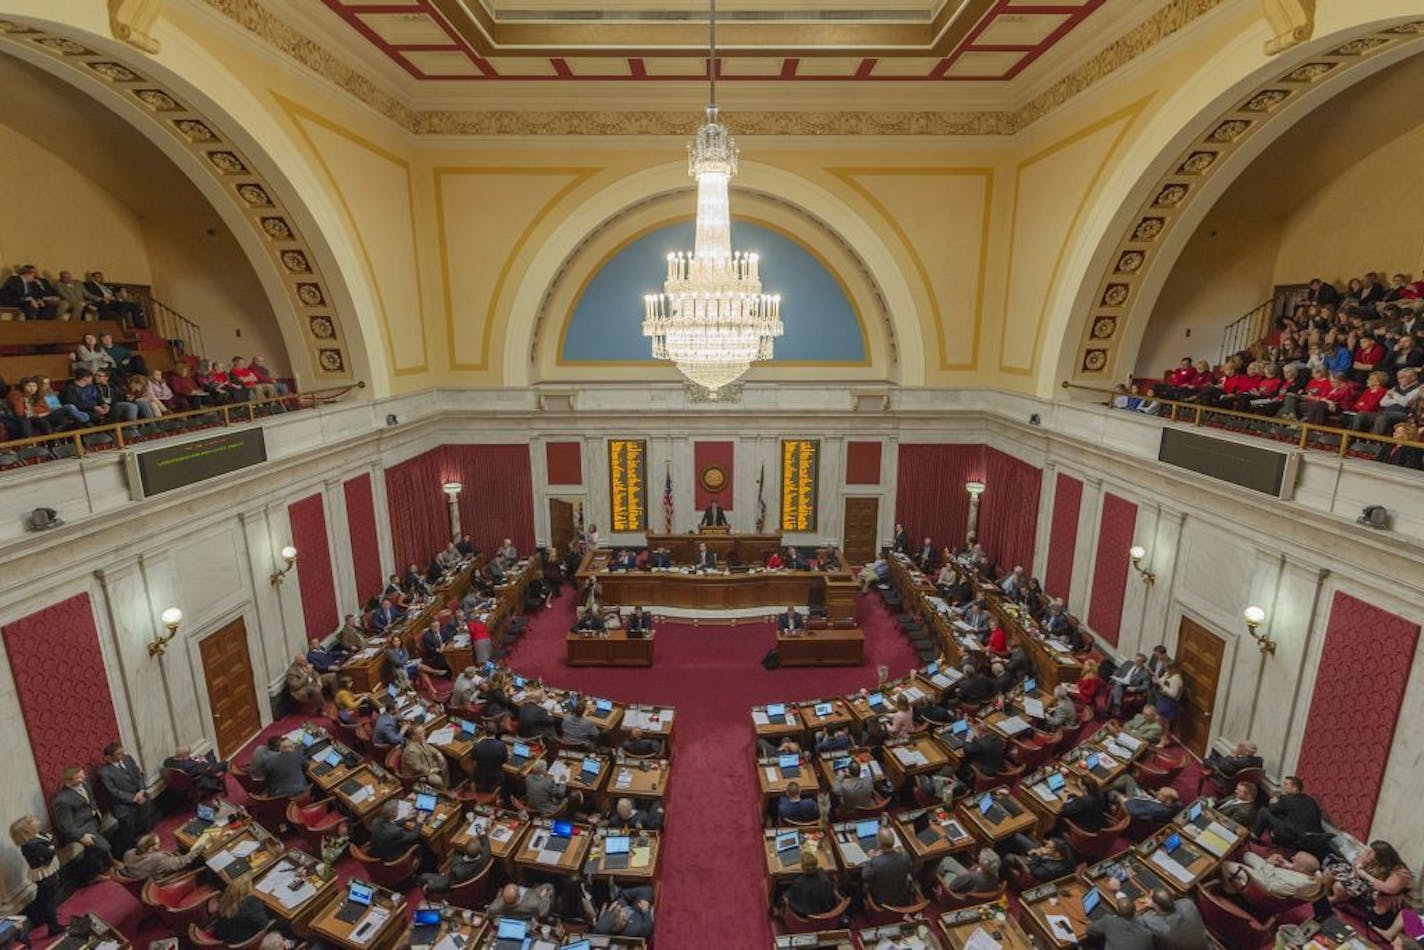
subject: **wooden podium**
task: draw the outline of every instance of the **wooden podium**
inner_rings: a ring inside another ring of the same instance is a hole
[[[676,564],[689,564],[694,563],[699,544],[705,543],[709,551],[716,555],[719,565],[727,563],[745,563],[762,564],[771,552],[780,548],[782,540],[780,534],[736,534],[721,526],[703,528],[699,533],[685,534],[647,534],[647,545],[649,549],[668,548]]]

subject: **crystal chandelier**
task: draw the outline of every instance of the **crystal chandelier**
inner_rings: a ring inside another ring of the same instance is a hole
[[[731,251],[728,185],[737,170],[738,151],[725,126],[719,123],[715,95],[716,60],[715,0],[711,0],[710,96],[705,122],[688,145],[689,175],[698,181],[694,252],[668,254],[664,293],[646,295],[643,334],[652,340],[652,358],[672,361],[686,378],[713,395],[748,372],[751,362],[772,359],[774,338],[784,333],[779,316],[780,296],[762,294],[757,255]]]

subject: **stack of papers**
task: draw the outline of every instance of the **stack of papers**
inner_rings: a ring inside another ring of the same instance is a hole
[[[367,785],[363,785],[358,791],[349,796],[350,802],[354,805],[358,805],[365,802],[373,797],[374,792],[371,786]]]
[[[902,746],[894,748],[894,755],[901,764],[908,767],[914,767],[928,764],[927,758],[919,749],[911,747]]]
[[[548,768],[548,775],[556,781],[565,783],[568,781],[571,774],[569,767],[566,762],[561,759],[555,761],[553,765]]]
[[[1125,732],[1120,732],[1113,738],[1115,742],[1134,753],[1142,746],[1142,741],[1131,735]]]
[[[1150,861],[1168,873],[1179,882],[1186,884],[1193,880],[1193,876],[1188,870],[1163,850],[1159,849],[1152,853]]]
[[[752,715],[755,726],[764,726],[769,725],[769,719],[763,710],[753,710]]]
[[[999,729],[1011,736],[1027,731],[1031,728],[1025,720],[1018,716],[1011,716],[1004,719],[997,724]]]
[[[613,785],[618,788],[627,788],[631,786],[632,782],[632,773],[628,768],[622,768],[617,774]]]
[[[363,945],[370,942],[381,930],[383,925],[390,916],[389,911],[385,908],[372,906],[363,917],[360,923],[352,932],[349,938],[354,942]],[[362,937],[357,937],[356,933],[362,933]]]
[[[249,856],[258,850],[260,844],[256,840],[248,839],[239,842],[231,848],[232,853],[235,858],[244,858]]]
[[[1217,857],[1224,857],[1230,849],[1234,834],[1217,822],[1213,821],[1195,837],[1197,843]]]
[[[1052,802],[1057,801],[1057,795],[1047,786],[1046,782],[1037,782],[1030,786],[1030,788],[1034,795],[1046,802]]]
[[[1044,717],[1044,707],[1042,701],[1036,698],[1024,698],[1024,707],[1025,711],[1029,716],[1040,719]]]
[[[643,844],[631,848],[629,862],[630,867],[640,868],[647,867],[651,861],[652,850],[650,845]]]

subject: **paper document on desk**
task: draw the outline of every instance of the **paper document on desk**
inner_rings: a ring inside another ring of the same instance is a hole
[[[757,710],[753,710],[752,715],[755,726],[765,726],[769,725],[769,719],[764,711]]]
[[[244,840],[231,847],[232,854],[237,858],[244,858],[253,854],[260,846],[258,841],[254,840]]]
[[[449,646],[457,648],[466,648],[470,646],[471,642],[471,636],[467,633],[461,633],[454,636],[450,642]]]
[[[1018,716],[1010,716],[1000,721],[997,725],[1000,730],[1012,736],[1028,731],[1031,728],[1025,720]]]
[[[1106,749],[1114,756],[1124,761],[1128,761],[1132,759],[1134,751],[1119,744],[1110,738],[1105,745]]]
[[[571,773],[569,767],[566,762],[561,759],[555,761],[553,765],[548,768],[548,775],[558,782],[565,783],[569,780]]]
[[[1110,770],[1120,764],[1119,760],[1113,756],[1109,751],[1098,751],[1098,758],[1100,765],[1104,768]]]
[[[1190,883],[1193,879],[1193,875],[1182,865],[1164,851],[1159,849],[1151,855],[1151,862],[1170,874],[1178,881],[1184,884]]]
[[[205,862],[208,867],[216,873],[220,873],[224,869],[230,865],[237,859],[235,855],[226,850],[222,850],[215,853],[210,857]]]
[[[976,927],[964,943],[964,950],[1000,950],[1000,943],[982,927]]]
[[[465,945],[462,940],[456,940],[454,934],[448,934],[434,944],[431,950],[461,950]]]
[[[298,727],[285,734],[285,738],[291,741],[299,747],[302,745],[302,739],[305,734],[305,729]]]
[[[956,619],[952,623],[954,628],[966,634],[973,634],[975,628],[964,621]]]
[[[1047,802],[1054,802],[1058,800],[1057,795],[1050,789],[1046,782],[1037,782],[1030,786],[1030,790],[1041,800]]]
[[[951,819],[942,823],[942,828],[945,834],[950,840],[956,841],[970,836],[960,824],[957,820]]]
[[[935,686],[941,689],[946,689],[954,684],[963,675],[955,669],[953,678],[946,672],[939,672],[930,680]]]
[[[1060,653],[1067,653],[1071,652],[1071,648],[1067,643],[1055,638],[1049,638],[1044,641],[1053,651]]]
[[[277,891],[274,896],[284,908],[290,910],[299,906],[317,893],[316,888],[309,882],[303,881],[297,889],[293,890],[289,887],[285,887]]]
[[[910,747],[898,747],[894,749],[894,754],[897,760],[903,765],[909,767],[913,767],[928,764],[928,760],[920,750]]]
[[[447,726],[436,730],[428,735],[428,742],[433,745],[442,745],[450,743],[456,738],[456,730],[452,727]]]
[[[358,791],[349,796],[350,802],[354,805],[359,805],[369,800],[374,797],[374,791],[372,787],[364,784]]]
[[[901,694],[911,705],[916,704],[928,697],[918,687],[912,686],[908,686],[901,690]]]
[[[1040,719],[1044,717],[1045,712],[1043,703],[1039,698],[1024,698],[1024,710],[1029,716]]]
[[[375,937],[389,917],[389,911],[384,908],[372,906],[358,925],[351,933],[349,939],[361,945],[367,944]]]
[[[1196,837],[1196,842],[1217,857],[1224,857],[1230,849],[1232,841],[1235,837],[1233,833],[1217,822],[1213,821],[1202,831]]]
[[[561,852],[553,852],[541,850],[537,855],[537,863],[544,864],[558,864],[562,856]]]
[[[120,942],[113,940],[105,940],[96,945],[95,950],[119,950],[120,946]]]
[[[630,787],[632,783],[632,774],[629,769],[624,768],[620,770],[615,779],[614,785],[618,788],[623,789]]]
[[[1045,914],[1045,918],[1049,924],[1054,936],[1068,942],[1077,942],[1077,937],[1072,927],[1071,920],[1067,916],[1056,914]]]
[[[652,850],[650,845],[639,845],[630,849],[630,856],[629,863],[631,867],[640,868],[646,867],[650,864],[652,855]]]
[[[397,803],[397,821],[404,821],[412,815],[415,810],[414,806],[410,801],[402,800]]]
[[[280,889],[290,884],[295,872],[290,865],[284,862],[276,866],[257,883],[254,889],[261,893],[274,894]]]
[[[497,824],[490,830],[489,835],[492,841],[499,843],[505,842],[511,839],[514,835],[514,830],[503,824]]]
[[[856,841],[848,842],[842,841],[841,846],[842,854],[847,864],[851,866],[856,866],[864,863],[868,860],[868,856],[861,846]]]
[[[1113,741],[1134,753],[1143,745],[1142,740],[1139,739],[1126,732],[1120,732],[1113,737]]]

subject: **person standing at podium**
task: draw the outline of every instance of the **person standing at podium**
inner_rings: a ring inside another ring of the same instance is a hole
[[[698,546],[694,567],[700,571],[706,570],[707,571],[715,570],[717,566],[717,561],[715,553],[711,552],[708,548],[706,542],[700,542]]]
[[[795,634],[801,632],[805,627],[804,620],[796,610],[794,606],[788,605],[785,611],[778,619],[778,631],[783,634]]]
[[[787,569],[797,571],[803,571],[808,569],[808,562],[800,555],[795,547],[788,548],[786,557],[784,562]]]
[[[700,523],[702,527],[728,527],[728,522],[725,513],[718,502],[714,499],[706,508]]]

